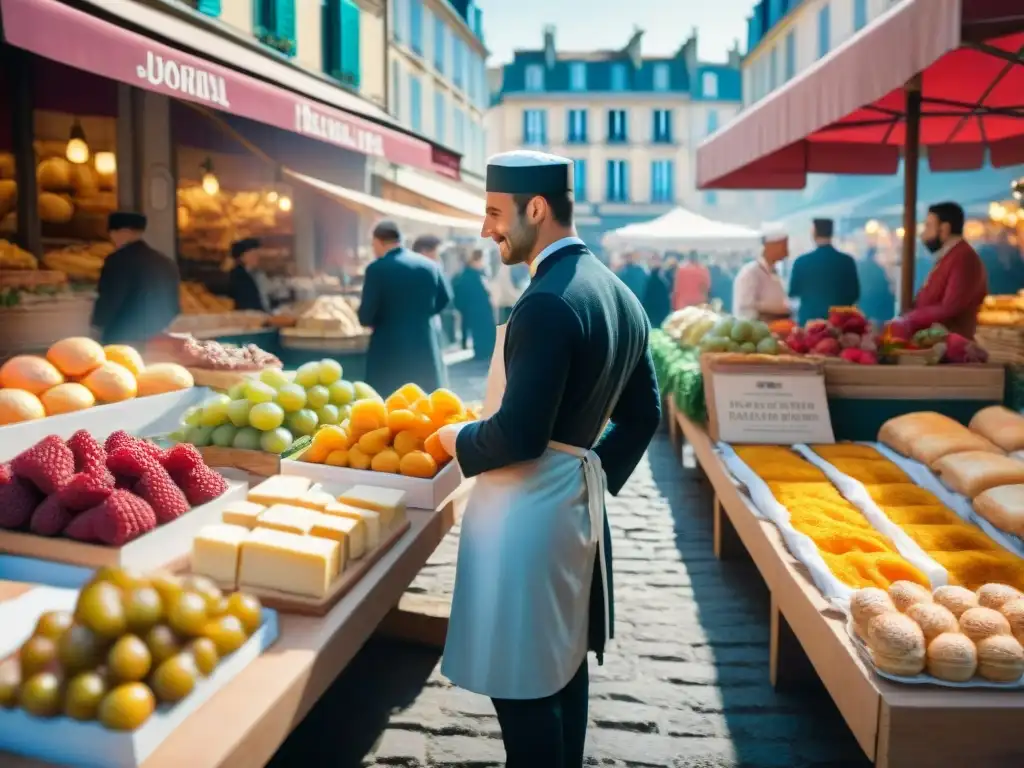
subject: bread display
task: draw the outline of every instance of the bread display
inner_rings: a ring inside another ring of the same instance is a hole
[[[947,632],[936,637],[928,644],[926,655],[926,668],[929,674],[940,680],[959,683],[967,682],[974,676],[977,669],[977,650],[974,642],[964,635],[957,632]]]
[[[948,609],[958,621],[964,612],[979,605],[978,597],[976,593],[962,586],[946,585],[936,589],[933,594],[934,602]]]
[[[1024,599],[1016,599],[1003,604],[999,610],[1009,623],[1012,635],[1019,641],[1024,642]]]
[[[888,594],[897,610],[903,614],[913,605],[919,603],[931,603],[933,599],[931,591],[919,584],[907,581],[897,581],[890,586]]]
[[[973,509],[983,518],[1001,530],[1014,535],[1024,537],[1024,483],[1017,483],[989,488],[974,498],[972,502]]]
[[[36,259],[32,254],[13,243],[6,240],[0,239],[0,270],[34,270],[38,268],[38,263]]]
[[[915,676],[925,669],[926,651],[923,631],[913,619],[898,613],[886,613],[869,620],[867,631],[867,646],[874,664],[880,671],[899,676]]]
[[[944,484],[952,490],[971,499],[991,488],[1008,485],[1024,483],[1024,462],[1004,455],[998,455],[984,451],[972,450],[948,454],[937,461],[931,466]]]
[[[964,612],[961,616],[959,621],[962,632],[976,642],[988,637],[999,635],[1011,635],[1009,622],[999,611],[989,608],[977,607]]]
[[[960,631],[958,620],[949,610],[940,605],[933,603],[915,603],[908,608],[905,613],[908,617],[915,621],[921,629],[927,644],[943,633],[956,633]]]
[[[869,587],[857,591],[851,598],[850,609],[855,631],[861,638],[866,639],[867,625],[875,616],[897,611],[887,592],[879,588]]]
[[[203,283],[193,282],[182,282],[179,287],[179,301],[182,314],[190,315],[209,314],[217,314],[234,311],[235,306],[234,301],[227,297],[218,296],[209,291]]]
[[[977,593],[978,601],[980,607],[988,608],[999,610],[1007,603],[1024,598],[1024,594],[1013,587],[1004,584],[994,583],[984,585],[978,589]]]
[[[1019,681],[1024,674],[1024,650],[1018,640],[1011,636],[1005,635],[987,637],[977,642],[978,676],[993,682],[1011,683]]]
[[[968,424],[970,430],[984,437],[1004,451],[1009,453],[1024,449],[1024,416],[1003,406],[990,406],[977,412]]]
[[[43,267],[64,272],[72,280],[86,282],[98,282],[105,260],[114,250],[113,244],[107,241],[97,241],[89,243],[80,243],[50,250],[42,257]]]
[[[935,412],[914,412],[892,418],[884,423],[878,432],[878,441],[891,448],[902,455],[914,458],[928,465],[946,453],[969,450],[984,450],[990,443],[982,437],[974,434],[965,427],[951,418]]]

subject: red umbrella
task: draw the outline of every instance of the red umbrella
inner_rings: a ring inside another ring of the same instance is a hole
[[[987,156],[993,166],[1000,167],[1024,163],[1024,2],[1020,0],[905,0],[783,87],[749,109],[702,144],[697,153],[698,185],[702,188],[766,189],[803,189],[808,173],[873,174],[897,173],[901,154],[905,157],[905,232],[914,233],[919,152],[924,147],[932,170],[969,170],[983,167]],[[904,239],[902,293],[904,307],[912,300],[914,240],[909,235]]]

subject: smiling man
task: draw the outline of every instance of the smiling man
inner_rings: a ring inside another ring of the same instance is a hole
[[[649,326],[639,300],[590,252],[573,227],[572,162],[564,157],[517,150],[492,157],[488,163],[486,214],[482,235],[496,242],[505,265],[528,264],[534,277],[511,311],[502,352],[507,383],[497,413],[482,421],[442,428],[441,443],[458,461],[466,477],[477,476],[462,520],[456,582],[442,670],[458,686],[493,698],[510,768],[575,768],[582,765],[588,713],[588,649],[596,651],[600,664],[612,623],[610,532],[605,519],[604,492],[618,493],[641,458],[660,421],[660,400],[648,343]]]

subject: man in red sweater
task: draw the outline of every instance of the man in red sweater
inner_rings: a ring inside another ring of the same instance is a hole
[[[935,256],[934,264],[914,302],[914,306],[898,321],[910,334],[939,322],[951,332],[973,340],[975,334],[977,313],[988,291],[987,276],[983,263],[973,248],[962,238],[966,214],[961,206],[950,201],[930,206],[921,241]]]

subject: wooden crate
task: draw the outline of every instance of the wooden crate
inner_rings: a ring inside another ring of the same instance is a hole
[[[259,451],[240,449],[229,447],[207,446],[199,448],[205,462],[209,466],[215,468],[233,468],[258,477],[269,477],[280,473],[281,460],[279,455]]]
[[[1002,364],[1024,364],[1024,326],[979,326],[976,333],[976,341],[988,352],[990,362]]]
[[[826,390],[829,398],[869,400],[946,400],[1003,401],[1005,373],[1003,366],[998,364],[921,366],[895,365],[861,365],[830,361],[825,367]]]

